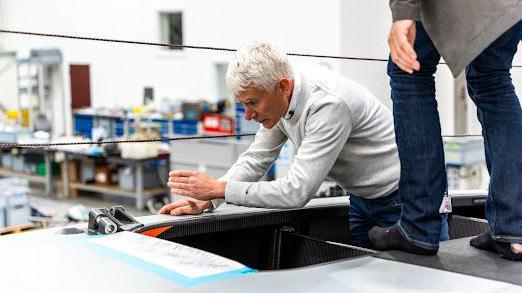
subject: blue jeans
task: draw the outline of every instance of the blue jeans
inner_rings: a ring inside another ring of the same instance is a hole
[[[393,225],[399,220],[401,212],[401,207],[399,193],[396,191],[385,197],[374,199],[367,199],[354,195],[350,195],[349,220],[349,226],[351,237],[351,244],[361,247],[371,248],[372,246],[369,241],[368,235],[368,231],[375,226],[384,227],[388,227]]]
[[[440,55],[425,31],[421,23],[417,23],[417,32],[414,46],[422,69],[412,74],[405,73],[390,60],[388,64],[388,74],[391,79],[393,110],[397,143],[401,165],[401,177],[399,187],[402,204],[401,218],[398,223],[399,232],[415,245],[428,249],[438,249],[441,226],[441,216],[438,211],[447,185],[444,156],[439,117],[435,97],[435,83],[433,75],[440,59]],[[469,93],[478,109],[478,118],[482,125],[487,164],[491,177],[486,213],[492,235],[497,240],[508,242],[522,241],[522,111],[509,74],[514,55],[522,36],[522,22],[519,22],[484,50],[466,69],[466,75]]]
[[[351,240],[351,244],[361,247],[372,248],[374,247],[369,242],[368,231],[375,226],[383,227],[386,228],[396,224],[400,217],[401,213],[401,203],[399,193],[400,192],[396,191],[385,197],[374,199],[367,199],[354,195],[350,195],[349,222]],[[444,217],[440,235],[440,241],[445,241],[449,239],[449,234],[447,217]]]

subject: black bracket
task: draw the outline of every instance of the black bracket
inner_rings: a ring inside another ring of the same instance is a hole
[[[138,222],[124,210],[124,207],[120,206],[115,206],[109,209],[105,208],[97,208],[91,209],[89,213],[88,234],[110,234],[122,231],[132,231],[136,229],[144,226],[143,224]]]

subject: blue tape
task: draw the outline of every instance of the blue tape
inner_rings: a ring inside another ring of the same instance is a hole
[[[92,242],[88,241],[89,237],[104,237],[108,235],[96,235],[88,236],[84,234],[77,237],[70,238],[76,243],[112,257],[126,262],[141,269],[158,275],[183,286],[189,287],[211,282],[249,274],[257,272],[257,270],[246,267],[236,270],[208,276],[196,278],[190,278],[176,272],[155,264],[148,262],[144,260],[118,251],[113,249],[96,244]]]

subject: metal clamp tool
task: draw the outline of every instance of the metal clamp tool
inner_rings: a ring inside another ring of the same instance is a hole
[[[124,207],[120,206],[115,206],[109,209],[105,208],[95,208],[90,210],[89,215],[88,230],[88,234],[110,234],[122,231],[132,231],[136,229],[144,226],[143,224],[138,222],[124,210]]]

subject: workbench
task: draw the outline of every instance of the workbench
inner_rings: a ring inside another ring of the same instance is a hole
[[[0,176],[5,177],[19,177],[27,179],[29,182],[43,184],[44,186],[45,195],[49,197],[66,198],[75,198],[76,191],[80,190],[127,197],[136,199],[136,208],[143,209],[148,198],[155,196],[168,196],[169,190],[165,185],[152,188],[144,188],[144,165],[149,162],[156,161],[165,161],[166,166],[170,166],[170,153],[162,153],[158,157],[142,159],[138,159],[122,158],[118,156],[93,156],[83,152],[64,151],[58,148],[22,148],[17,150],[19,156],[27,155],[29,154],[42,156],[45,166],[46,172],[44,176],[40,176],[15,170],[13,168],[4,166],[0,167]],[[91,183],[82,182],[71,176],[70,170],[72,161],[80,161],[85,159],[103,161],[107,163],[112,163],[130,166],[134,170],[135,178],[135,185],[133,190],[124,189],[113,186]],[[59,161],[61,166],[61,176],[53,176],[52,171],[52,164]],[[55,157],[61,157],[58,161]]]
[[[80,190],[135,198],[136,202],[136,209],[144,209],[146,199],[155,196],[166,196],[170,193],[166,185],[154,188],[144,188],[144,164],[153,161],[165,161],[166,166],[170,167],[170,153],[162,153],[158,157],[142,159],[136,159],[122,158],[118,156],[99,157],[77,152],[62,152],[64,155],[64,160],[62,173],[62,177],[64,189],[64,197],[69,198],[74,191]],[[79,182],[78,180],[71,180],[69,169],[70,165],[68,162],[75,160],[81,161],[83,159],[93,159],[102,160],[107,163],[111,163],[124,165],[128,165],[134,169],[135,179],[135,183],[134,190],[128,190],[120,188],[116,186],[106,186],[100,184],[86,183]]]
[[[52,166],[54,154],[54,150],[38,148],[32,149],[17,149],[15,155],[9,150],[4,150],[0,151],[0,154],[8,153],[14,158],[15,156],[23,156],[28,154],[42,156],[44,163],[46,172],[44,176],[40,176],[35,174],[29,174],[20,170],[16,170],[11,166],[0,166],[0,176],[5,177],[18,177],[26,179],[30,182],[33,183],[43,184],[46,197],[47,196],[51,196],[52,194],[56,194],[57,189],[57,185],[59,185],[59,176],[52,176]]]

